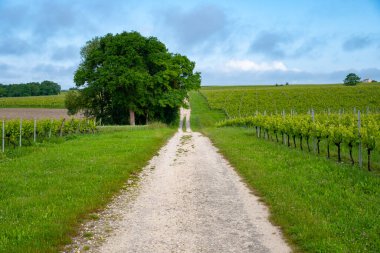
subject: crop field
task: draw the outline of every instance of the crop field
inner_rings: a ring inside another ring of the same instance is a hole
[[[263,89],[263,94],[276,88],[247,88],[243,87],[233,88],[218,87],[201,89],[201,93],[194,92],[189,96],[192,109],[192,128],[202,132],[210,138],[214,144],[236,169],[243,179],[263,201],[269,206],[271,213],[271,220],[282,228],[285,236],[292,245],[295,252],[380,252],[380,246],[380,207],[380,178],[377,171],[369,173],[365,168],[361,169],[350,164],[349,151],[347,144],[342,145],[342,158],[345,162],[338,162],[336,145],[330,143],[331,149],[331,159],[326,159],[327,140],[320,141],[320,154],[308,150],[306,139],[303,139],[303,150],[300,149],[300,137],[296,138],[296,148],[290,135],[290,147],[283,143],[282,136],[278,131],[278,143],[274,131],[265,132],[273,118],[259,114],[260,121],[252,116],[253,121],[263,128],[259,138],[256,128],[245,118],[239,118],[237,114],[234,115],[236,122],[223,121],[227,118],[222,106],[215,107],[215,104],[226,105],[230,108],[238,108],[240,104],[240,97],[256,89]],[[254,113],[256,108],[250,110],[248,105],[242,104],[240,108]],[[229,104],[223,103],[223,96],[230,97]],[[296,126],[303,121],[294,119],[292,124]],[[231,125],[228,127],[216,127],[217,123]],[[333,99],[325,105],[333,107]],[[308,109],[299,107],[299,111],[307,112]],[[232,98],[230,90],[238,97]],[[380,159],[373,154],[373,161]],[[357,158],[357,150],[354,150],[354,157]],[[205,98],[210,98],[210,105]],[[284,100],[277,103],[286,104]],[[302,117],[305,113],[297,116]],[[283,119],[279,114],[278,118]]]
[[[207,99],[211,108],[223,110],[229,119],[220,125],[252,127],[262,131],[262,136],[266,138],[271,136],[277,140],[281,139],[287,145],[314,152],[329,158],[334,157],[339,163],[343,160],[356,165],[360,159],[369,170],[373,167],[376,171],[380,171],[380,85],[360,85],[356,87],[350,87],[339,85],[318,86],[244,87],[208,87],[200,91]],[[358,126],[358,110],[362,110],[360,132]],[[362,143],[361,156],[359,160],[358,142]],[[276,105],[282,105],[278,111]],[[283,140],[286,135],[287,139]]]
[[[2,151],[11,147],[15,148],[18,146],[32,145],[34,143],[46,141],[52,138],[65,136],[74,134],[95,133],[97,130],[96,122],[92,119],[87,119],[85,118],[79,119],[72,118],[68,120],[64,119],[55,120],[51,119],[35,120],[19,120],[15,119],[11,120],[3,121],[0,126],[2,133]]]
[[[329,112],[352,112],[360,110],[362,112],[373,111],[377,112],[380,111],[380,84],[363,84],[356,86],[330,85],[317,85],[277,86],[279,87],[271,86],[224,87],[206,87],[201,89],[201,93],[206,96],[209,104],[213,108],[224,110],[229,117],[235,117],[252,116],[257,112],[271,114],[280,113],[284,110],[287,114],[293,111],[299,113],[306,113],[312,109],[317,113]]]
[[[64,106],[65,92],[61,92],[59,95],[41,96],[16,97],[12,97],[0,98],[0,108],[65,108]]]
[[[58,119],[75,117],[76,118],[83,118],[83,114],[78,114],[74,116],[69,116],[67,113],[67,109],[61,109],[41,108],[0,108],[0,119],[47,119],[45,118],[53,119]]]

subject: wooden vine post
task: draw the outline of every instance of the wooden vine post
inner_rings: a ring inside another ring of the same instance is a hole
[[[51,118],[50,125],[49,134],[49,138],[50,140],[52,133],[53,121]]]
[[[22,118],[20,118],[20,129],[19,134],[20,132],[19,137],[19,145],[21,148],[22,144]]]
[[[313,137],[313,147],[314,153],[317,153],[317,146],[316,139],[317,138]],[[313,124],[315,124],[315,114],[314,109],[311,109],[311,115]]]
[[[33,134],[34,142],[36,142],[36,134],[37,122],[35,117],[34,119],[34,130]]]
[[[65,117],[62,121],[60,129],[60,137],[64,136],[63,135],[65,120],[66,120]]]
[[[360,110],[358,110],[358,134],[359,138],[358,155],[359,156],[358,159],[359,167],[362,168],[362,162],[363,164],[362,157],[362,146],[360,130],[361,130],[361,120],[360,115],[361,117]]]
[[[5,121],[3,118],[2,125],[2,152],[6,151],[5,150]]]

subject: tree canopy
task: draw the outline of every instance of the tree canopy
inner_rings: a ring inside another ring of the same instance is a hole
[[[168,52],[166,46],[155,37],[145,37],[136,32],[124,32],[116,35],[108,34],[103,37],[97,37],[87,42],[81,50],[82,61],[74,74],[74,82],[79,89],[75,91],[70,91],[67,100],[74,99],[78,101],[74,103],[67,101],[68,109],[73,113],[81,109],[89,116],[94,116],[106,123],[113,124],[135,123],[135,118],[138,123],[143,124],[150,120],[160,120],[166,122],[171,122],[177,117],[179,105],[181,106],[189,90],[198,89],[200,85],[200,73],[194,71],[195,63],[191,61],[185,56]]]
[[[344,80],[344,85],[353,86],[360,82],[360,77],[358,76],[354,73],[349,73]]]
[[[10,84],[8,85],[0,84],[0,97],[12,97],[31,96],[54,95],[55,95],[59,94],[61,90],[61,86],[54,82],[45,80],[46,81],[40,82],[42,83],[36,82],[25,83],[17,84]]]

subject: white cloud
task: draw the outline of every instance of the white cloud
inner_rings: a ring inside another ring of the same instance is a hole
[[[260,63],[249,60],[230,60],[226,62],[225,67],[226,72],[235,71],[251,72],[252,71],[257,72],[278,71],[289,71],[289,69],[284,63],[280,61],[266,62],[260,62]]]

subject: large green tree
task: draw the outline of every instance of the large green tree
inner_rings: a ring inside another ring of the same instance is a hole
[[[358,83],[360,82],[360,77],[354,73],[349,73],[344,80],[344,85],[353,86],[354,86]]]
[[[198,89],[200,85],[200,73],[194,71],[195,63],[191,61],[185,56],[170,53],[164,44],[154,37],[145,37],[136,32],[124,32],[116,35],[108,34],[103,37],[97,37],[87,42],[81,51],[82,60],[74,76],[74,82],[79,89],[75,96],[68,96],[67,99],[77,99],[81,102],[72,103],[68,100],[67,105],[72,105],[69,109],[72,113],[80,109],[84,110],[87,115],[94,116],[107,123],[115,123],[120,124],[128,122],[133,126],[136,120],[140,123],[145,123],[151,120],[160,120],[166,122],[172,122],[177,115],[178,109],[182,104],[189,90]]]

